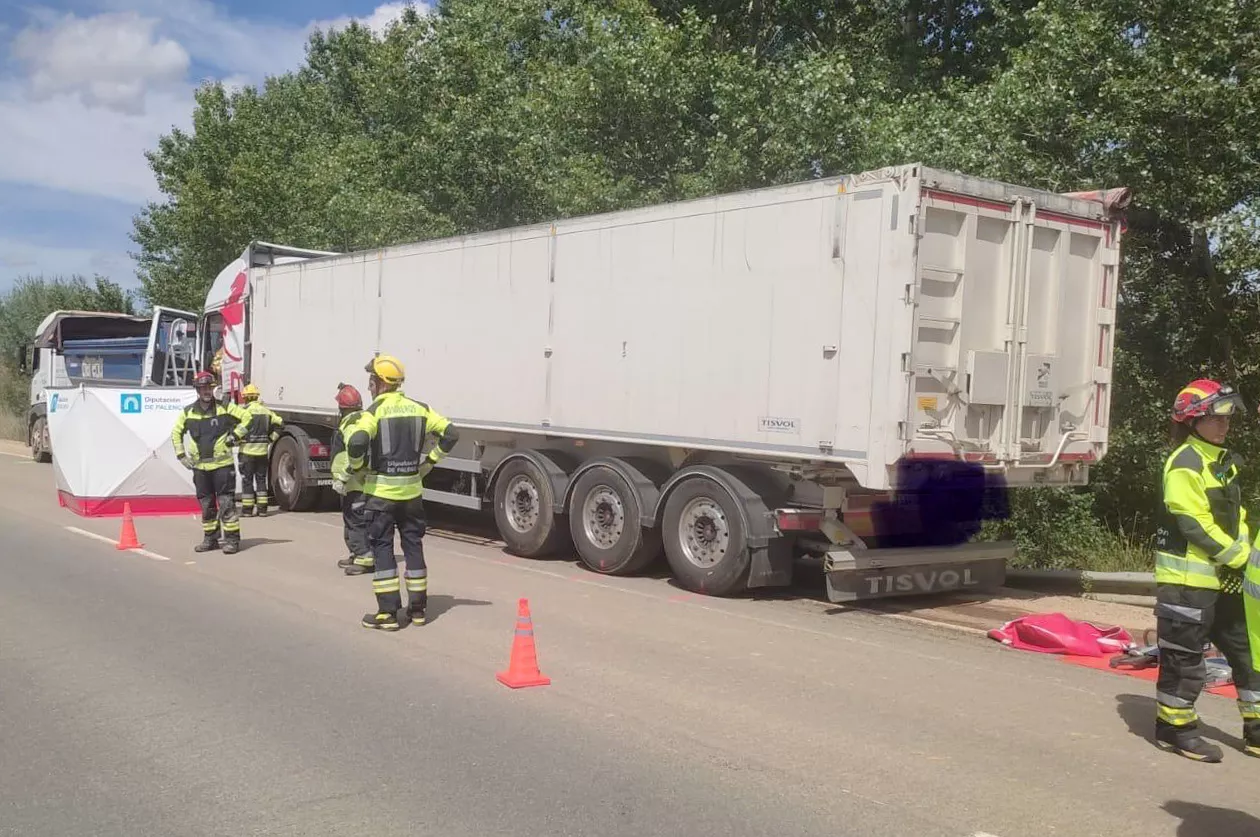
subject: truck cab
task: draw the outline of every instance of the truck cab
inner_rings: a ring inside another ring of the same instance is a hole
[[[34,461],[51,462],[51,442],[48,431],[47,412],[56,407],[48,402],[47,389],[80,385],[134,387],[184,385],[194,370],[197,323],[196,314],[156,306],[150,315],[58,310],[48,315],[36,329],[31,343],[19,349],[18,368],[31,376],[26,422],[28,443]]]

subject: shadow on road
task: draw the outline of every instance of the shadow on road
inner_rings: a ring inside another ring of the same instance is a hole
[[[454,608],[465,606],[487,606],[493,603],[488,601],[462,598],[455,596],[440,594],[430,594],[426,609],[426,623],[432,623],[438,618]]]
[[[1154,745],[1154,732],[1156,712],[1156,702],[1152,696],[1131,694],[1121,694],[1116,696],[1117,704],[1117,713],[1128,726],[1131,733]],[[1237,750],[1242,748],[1243,743],[1240,738],[1226,733],[1218,728],[1200,721],[1200,731],[1203,737]],[[1253,833],[1260,837],[1260,829]]]
[[[1260,835],[1260,820],[1249,814],[1238,811],[1178,800],[1170,800],[1162,806],[1163,810],[1182,820],[1177,830],[1177,837],[1223,837],[1227,835]]]
[[[283,539],[259,537],[242,537],[240,544],[242,550],[258,546],[293,543],[290,539]]]

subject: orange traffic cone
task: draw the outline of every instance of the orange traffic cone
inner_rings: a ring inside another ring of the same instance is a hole
[[[541,674],[538,666],[532,621],[527,599],[521,598],[518,604],[518,615],[508,671],[496,673],[497,680],[510,688],[518,688],[549,685],[551,679]]]
[[[118,543],[115,549],[122,550],[137,549],[143,546],[138,540],[132,516],[131,508],[129,503],[125,502],[121,535]]]

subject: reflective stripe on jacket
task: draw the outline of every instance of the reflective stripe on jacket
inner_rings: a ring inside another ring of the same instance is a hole
[[[434,465],[452,450],[458,439],[458,432],[449,420],[426,405],[408,398],[399,390],[382,394],[360,414],[349,434],[346,444],[351,472],[365,469],[364,490],[367,494],[391,500],[406,500],[418,497],[423,493],[423,465]],[[422,452],[426,439],[431,436],[437,438],[437,444],[423,461]]]
[[[260,401],[251,401],[243,409],[247,416],[247,431],[239,452],[245,455],[256,456],[264,456],[268,454],[270,444],[279,438],[279,430],[283,425],[283,420]]]
[[[226,443],[228,435],[234,435],[238,441],[244,438],[247,428],[247,413],[235,404],[212,403],[209,408],[203,409],[199,399],[183,409],[178,416],[171,434],[172,443],[177,456],[183,456],[185,452],[184,437],[188,436],[191,442],[189,454],[197,470],[213,470],[234,465],[233,453]]]
[[[1166,459],[1163,475],[1164,518],[1156,534],[1155,581],[1208,589],[1220,589],[1217,567],[1241,568],[1247,563],[1250,549],[1245,511],[1242,507],[1236,456],[1227,450],[1192,436]]]

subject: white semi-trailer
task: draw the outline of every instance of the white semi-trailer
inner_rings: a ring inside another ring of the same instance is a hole
[[[982,512],[1009,487],[1082,484],[1106,451],[1121,230],[1128,191],[1061,195],[910,165],[853,175],[357,253],[328,254],[255,242],[213,284],[200,330],[202,365],[218,353],[229,394],[251,381],[287,424],[273,452],[273,485],[283,507],[310,509],[325,489],[338,383],[365,385],[364,364],[377,352],[398,356],[407,366],[406,392],[454,419],[461,444],[426,481],[430,502],[477,509],[491,506],[501,538],[518,555],[539,556],[568,546],[594,571],[619,575],[641,571],[663,552],[679,584],[714,596],[789,583],[797,556],[822,556],[833,601],[1000,584],[1011,544],[971,542]]]

